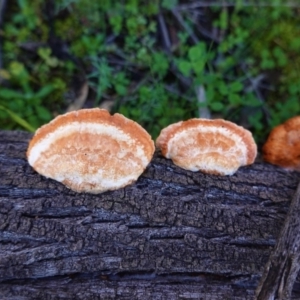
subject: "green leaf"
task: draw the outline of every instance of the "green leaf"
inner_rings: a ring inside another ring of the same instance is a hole
[[[215,97],[215,90],[214,86],[210,85],[206,88],[206,97],[208,102],[212,102]]]
[[[51,120],[52,116],[50,112],[45,108],[41,106],[36,106],[35,109],[37,113],[37,114],[41,120],[47,121]]]
[[[136,55],[137,59],[143,63],[145,63],[149,65],[151,60],[151,57],[148,52],[146,48],[147,47],[143,47],[139,49]]]
[[[191,62],[193,62],[201,60],[205,61],[206,47],[205,43],[201,42],[196,45],[191,47],[188,52],[188,56]]]
[[[170,10],[177,6],[178,2],[178,0],[162,0],[162,7]]]
[[[243,90],[243,86],[240,82],[236,81],[234,82],[229,85],[229,89],[233,92],[239,92]]]
[[[26,129],[31,132],[34,132],[35,130],[35,128],[31,126],[28,122],[12,111],[1,105],[0,104],[0,109],[4,111],[17,123]]]
[[[223,29],[227,29],[228,25],[228,11],[226,8],[222,10],[220,17],[220,28]]]
[[[257,99],[255,95],[251,93],[247,93],[244,97],[243,102],[244,105],[252,107],[258,107],[262,105],[261,101],[258,99]]]
[[[276,46],[273,51],[274,56],[277,58],[278,65],[281,67],[284,67],[288,62],[287,56],[286,55],[282,49],[280,47]]]
[[[224,109],[224,104],[221,102],[214,102],[210,103],[210,108],[214,111],[220,111]]]
[[[264,59],[261,63],[261,68],[264,69],[271,69],[275,68],[275,64],[274,60],[270,59]]]
[[[125,73],[124,72],[120,72],[116,74],[112,77],[113,83],[113,85],[117,94],[121,96],[125,96],[127,93],[128,86],[130,82],[128,78],[127,78]]]
[[[38,55],[45,60],[49,59],[51,55],[51,49],[47,47],[46,48],[42,47],[43,48],[39,48],[37,52],[38,52]]]
[[[205,62],[203,61],[199,61],[194,63],[193,63],[192,67],[195,73],[198,75],[202,74],[205,66]]]
[[[189,76],[191,71],[192,66],[190,62],[184,60],[180,60],[178,63],[178,66],[179,70],[184,74],[182,75]]]
[[[299,93],[300,89],[300,86],[298,82],[296,84],[294,83],[289,84],[288,89],[289,93],[292,95],[297,95],[295,94]]]
[[[24,79],[28,79],[29,75],[26,69],[25,68],[24,64],[17,61],[12,61],[9,66],[9,70],[11,74],[12,75],[16,77],[22,77]]]
[[[290,44],[291,50],[298,51],[299,54],[300,48],[300,39],[296,39],[296,38],[290,41],[292,43]]]
[[[261,111],[259,111],[254,114],[250,115],[248,119],[249,123],[257,130],[261,130],[263,129],[262,120],[263,115]]]
[[[54,90],[54,86],[51,84],[49,84],[45,86],[38,91],[35,95],[35,97],[39,98],[43,98],[47,96]]]
[[[218,86],[218,89],[221,95],[226,96],[228,95],[229,91],[229,89],[227,85],[222,81],[221,80],[217,86]]]
[[[153,62],[150,67],[151,67],[151,71],[156,74],[161,78],[165,76],[167,72],[169,67],[169,63],[167,58],[163,53],[157,52],[153,54]]]
[[[7,99],[21,98],[25,98],[25,95],[10,89],[5,88],[1,88],[0,91],[0,98]]]
[[[180,43],[180,45],[182,45],[186,44],[187,41],[189,37],[188,33],[184,31],[185,32],[178,32],[177,35],[179,39]]]
[[[115,89],[118,95],[123,96],[125,96],[127,93],[127,87],[121,84],[115,84]]]
[[[240,9],[244,8],[243,7],[243,0],[236,0],[235,3],[235,7],[234,8],[237,13]]]
[[[240,96],[241,95],[239,95],[235,93],[231,93],[228,95],[228,99],[230,103],[230,104],[236,106],[242,104],[242,100]]]
[[[120,14],[114,13],[116,14],[111,14],[108,19],[108,20],[112,27],[115,34],[119,34],[122,28],[123,16]]]

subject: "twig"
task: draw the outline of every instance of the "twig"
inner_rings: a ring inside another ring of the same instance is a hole
[[[262,95],[258,88],[258,87],[260,84],[261,80],[263,80],[265,76],[262,74],[259,75],[255,78],[254,79],[248,74],[246,65],[242,63],[241,65],[241,69],[242,69],[245,75],[249,81],[251,85],[251,88],[248,88],[248,91],[253,90],[255,93],[257,98],[262,104],[262,109],[265,115],[268,122],[269,124],[271,117],[269,112],[266,108],[264,104],[263,96]]]
[[[263,99],[262,95],[259,90],[258,87],[260,85],[261,79],[262,81],[265,77],[265,75],[264,74],[260,74],[254,78],[250,77],[245,67],[242,65],[241,67],[244,72],[244,73],[246,77],[249,81],[251,85],[245,91],[247,92],[254,91],[258,99],[261,103],[263,103]]]
[[[80,109],[82,108],[87,98],[89,89],[88,82],[86,81],[84,81],[76,98],[68,107],[66,111],[68,112]]]
[[[186,77],[181,74],[176,65],[174,62],[171,62],[170,67],[171,72],[176,76],[182,85],[186,88],[190,88],[192,84],[192,81],[190,77]]]
[[[198,112],[200,118],[211,118],[211,115],[209,110],[207,106],[202,106],[200,105],[206,102],[206,96],[205,89],[203,85],[199,85],[195,87],[196,96],[199,103],[200,104]],[[199,43],[199,40],[192,30],[186,23],[183,19],[181,15],[176,9],[172,9],[173,14],[181,25],[187,32],[195,44]]]
[[[195,91],[197,96],[198,103],[200,104],[199,107],[198,112],[199,118],[204,118],[209,119],[211,118],[211,114],[207,106],[200,105],[206,102],[206,95],[205,90],[203,85],[201,85],[195,87]]]
[[[212,32],[209,31],[202,26],[200,25],[202,24],[197,24],[197,29],[200,34],[204,36],[217,43],[221,43],[222,41],[220,37],[218,37],[216,29],[216,27],[213,28]]]
[[[0,26],[2,26],[4,13],[6,6],[6,0],[0,0]]]
[[[193,102],[194,100],[194,98],[187,96],[186,93],[181,93],[175,88],[169,85],[164,85],[164,88],[171,93],[181,98],[182,99],[184,99],[188,101]]]
[[[160,12],[158,15],[158,22],[162,35],[164,46],[165,50],[169,53],[171,48],[171,42],[168,31],[164,18],[163,14]]]
[[[6,6],[6,0],[0,0],[0,26],[2,26],[4,13]]]
[[[114,41],[117,37],[117,35],[113,34],[109,35],[105,40],[105,44],[110,44],[114,42]]]
[[[172,9],[172,12],[173,14],[180,24],[187,32],[195,44],[196,44],[200,41],[199,40],[196,35],[195,35],[193,31],[186,23],[183,19],[181,15],[178,11],[177,9]]]
[[[182,10],[186,10],[200,8],[216,6],[225,7],[232,7],[236,6],[236,1],[228,1],[224,3],[220,3],[220,1],[195,1],[195,2],[188,4],[186,4],[178,5],[176,9],[182,11]],[[299,2],[286,2],[283,4],[272,3],[271,1],[259,2],[244,1],[241,5],[245,7],[278,7],[282,6],[289,7],[300,7],[300,6]]]
[[[3,23],[3,19],[4,13],[6,6],[6,0],[0,0],[0,30],[1,28]],[[0,38],[0,69],[2,69],[2,38]]]
[[[278,239],[277,244],[272,253],[267,264],[266,264],[264,272],[256,291],[256,300],[271,300],[275,299],[282,300],[286,300],[290,299],[294,283],[300,268],[300,220],[299,216],[300,210],[300,183],[299,183],[295,194],[293,198],[284,224]]]

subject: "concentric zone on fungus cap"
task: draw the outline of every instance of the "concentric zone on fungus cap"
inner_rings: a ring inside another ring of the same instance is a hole
[[[178,166],[191,171],[201,171],[212,174],[223,175],[232,175],[241,166],[252,164],[254,162],[257,152],[257,147],[251,133],[242,127],[231,122],[220,119],[211,120],[205,119],[192,119],[183,121],[170,125],[162,130],[156,141],[157,147],[161,149],[162,155],[171,159]]]
[[[266,142],[263,147],[263,156],[264,160],[268,162],[282,167],[287,169],[300,171],[300,116],[296,116],[288,120],[284,123],[274,128],[271,132]]]
[[[29,145],[27,152],[28,162],[38,173],[61,182],[73,190],[79,192],[99,193],[108,190],[114,190],[125,186],[135,181],[142,173],[152,158],[155,149],[154,144],[149,134],[137,123],[119,114],[110,115],[106,110],[96,108],[94,109],[84,109],[68,113],[57,117],[49,123],[37,130]]]

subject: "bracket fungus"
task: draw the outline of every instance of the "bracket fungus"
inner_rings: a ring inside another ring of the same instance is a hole
[[[192,171],[202,171],[206,173],[218,175],[231,175],[235,173],[240,166],[248,165],[254,162],[257,152],[257,147],[251,133],[242,127],[231,122],[220,119],[211,120],[207,119],[190,119],[190,120],[178,122],[170,125],[162,130],[156,141],[157,147],[161,149],[162,155],[172,160],[179,167]]]
[[[71,189],[78,192],[100,193],[109,190],[114,190],[125,186],[137,180],[151,160],[155,149],[154,144],[149,134],[138,124],[120,114],[110,115],[107,110],[95,108],[96,109],[84,109],[67,113],[57,117],[49,123],[38,129],[29,144],[27,152],[28,162],[38,173],[61,182]]]
[[[263,147],[263,156],[264,160],[268,162],[282,167],[289,170],[295,170],[300,171],[300,115],[295,117],[291,118],[284,123],[274,128],[269,135],[267,140]]]

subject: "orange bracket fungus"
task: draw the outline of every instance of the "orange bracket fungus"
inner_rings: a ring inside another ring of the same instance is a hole
[[[78,192],[100,193],[109,190],[114,190],[125,186],[137,180],[152,158],[155,149],[154,144],[149,134],[137,123],[119,114],[110,115],[106,110],[96,108],[94,109],[84,109],[68,113],[57,117],[49,123],[38,129],[29,144],[27,152],[28,162],[38,173],[61,182],[71,189]]]
[[[274,128],[271,132],[266,142],[263,147],[263,156],[264,160],[270,163],[280,166],[289,170],[295,170],[300,171],[300,116],[296,116],[288,120],[284,123]]]
[[[257,152],[257,147],[251,133],[247,130],[231,122],[220,119],[211,120],[205,119],[192,119],[183,121],[170,125],[162,130],[156,141],[157,147],[161,149],[162,155],[172,160],[175,164],[184,169],[192,171],[202,171],[206,173],[218,175],[231,175],[235,173],[240,166],[248,165],[254,162]]]

